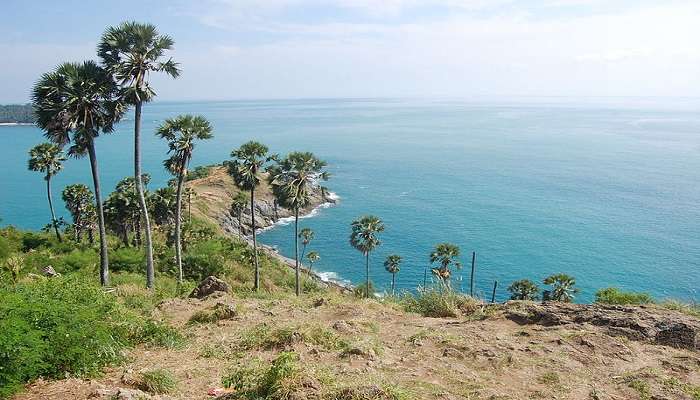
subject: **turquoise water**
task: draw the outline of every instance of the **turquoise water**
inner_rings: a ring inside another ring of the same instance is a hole
[[[647,291],[657,296],[699,300],[700,265],[700,105],[681,99],[672,101],[629,99],[575,101],[559,99],[502,103],[436,100],[320,100],[252,101],[149,104],[145,110],[144,170],[153,175],[152,187],[164,184],[169,178],[160,165],[167,147],[151,135],[156,125],[165,118],[185,112],[204,114],[215,126],[215,139],[197,148],[193,165],[219,162],[228,157],[231,149],[252,138],[268,144],[273,151],[310,150],[329,162],[333,178],[327,185],[342,198],[338,206],[320,210],[316,217],[304,219],[302,225],[316,230],[317,238],[309,247],[322,255],[317,269],[334,274],[336,278],[360,283],[364,273],[362,255],[348,245],[349,222],[366,212],[378,215],[387,224],[382,246],[372,255],[372,281],[385,288],[391,279],[380,264],[386,255],[397,252],[405,259],[396,283],[410,289],[421,283],[431,248],[438,242],[450,241],[462,247],[464,264],[469,265],[471,251],[477,251],[477,290],[489,297],[494,280],[499,280],[498,299],[506,298],[505,287],[516,278],[539,280],[554,272],[574,274],[582,291],[579,300],[590,300],[597,288],[610,286]],[[0,127],[3,146],[0,150],[0,216],[2,223],[37,229],[49,221],[42,176],[26,170],[26,151],[43,138],[36,127]],[[126,121],[111,135],[99,139],[97,148],[104,188],[111,191],[118,179],[131,173],[131,121]],[[55,181],[56,198],[64,185],[80,181],[90,184],[88,160],[70,160]],[[292,255],[292,224],[264,232],[260,240],[279,247],[283,254]],[[468,269],[455,273],[454,286],[468,289]],[[59,202],[60,215],[68,217]]]

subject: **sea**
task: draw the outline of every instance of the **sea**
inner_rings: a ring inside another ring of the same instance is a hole
[[[396,288],[411,291],[431,281],[429,255],[437,243],[448,242],[460,246],[463,268],[453,272],[452,287],[467,293],[470,289],[472,252],[476,257],[474,280],[477,295],[490,300],[495,284],[497,301],[508,299],[507,287],[512,281],[527,278],[540,283],[548,274],[565,273],[576,278],[577,302],[593,301],[596,290],[607,287],[646,292],[661,299],[700,301],[700,99],[694,98],[551,98],[465,99],[315,99],[148,103],[144,109],[143,138],[143,169],[152,176],[151,189],[165,185],[170,177],[161,165],[168,147],[153,132],[164,119],[185,113],[204,115],[214,126],[214,139],[196,145],[192,166],[218,163],[229,158],[231,150],[250,140],[262,141],[274,152],[311,151],[327,162],[331,178],[326,184],[339,199],[335,206],[320,208],[300,223],[317,234],[306,250],[319,252],[321,259],[313,267],[325,277],[347,283],[361,283],[364,279],[364,256],[349,245],[350,223],[368,213],[382,219],[386,228],[380,235],[381,244],[370,256],[371,278],[380,293],[389,289],[391,277],[382,264],[389,253],[403,257]],[[44,140],[41,131],[33,126],[0,126],[0,224],[40,230],[50,220],[42,174],[27,171],[27,150]],[[100,136],[96,143],[103,189],[106,193],[133,171],[133,118],[129,114],[112,134]],[[65,185],[81,182],[92,186],[88,159],[71,159],[52,181],[58,214],[69,219],[59,194]],[[293,225],[287,221],[261,233],[259,240],[293,257]]]

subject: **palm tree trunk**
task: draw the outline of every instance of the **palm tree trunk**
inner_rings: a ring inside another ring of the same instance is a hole
[[[181,203],[182,187],[184,176],[181,168],[178,178],[176,197],[176,207],[175,230],[175,245],[176,261],[178,272],[178,283],[182,284],[183,280],[182,258],[181,237]]]
[[[294,235],[295,241],[295,291],[297,296],[300,296],[300,271],[299,267],[298,236],[298,225],[299,211],[297,206],[295,209],[295,231]]]
[[[154,285],[154,267],[152,249],[151,229],[147,206],[146,204],[141,173],[141,161],[140,136],[141,124],[142,102],[137,100],[135,108],[134,143],[134,157],[135,181],[138,194],[140,208],[145,227],[146,253],[146,284],[147,288],[152,289]]]
[[[367,252],[365,253],[366,259],[366,290],[365,297],[368,298],[369,298],[370,285],[369,270],[369,252]]]
[[[48,176],[46,177],[47,191],[48,202],[49,204],[50,210],[52,217],[52,224],[54,228],[55,233],[59,242],[62,242],[62,239],[58,229],[57,219],[56,218],[52,200],[51,188],[50,183],[50,177]]]
[[[257,291],[259,290],[260,282],[260,278],[259,269],[257,248],[256,233],[256,228],[254,212],[254,187],[251,191],[251,200],[250,204],[251,210],[251,222],[253,243],[254,253],[254,267],[255,271],[254,284],[254,290]]]
[[[392,296],[396,295],[395,294],[395,273],[392,273],[392,286],[391,284]]]
[[[101,194],[96,154],[94,145],[94,141],[91,137],[88,144],[89,158],[90,162],[94,188],[98,222],[98,227],[100,242],[100,277],[101,285],[105,286],[109,285],[109,266],[107,246],[107,238],[105,226],[103,206],[101,198]]]
[[[239,240],[242,236],[242,212],[239,212],[238,215],[238,232]]]

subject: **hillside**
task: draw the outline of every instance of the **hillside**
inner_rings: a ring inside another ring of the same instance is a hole
[[[29,104],[16,104],[14,105],[0,105],[0,123],[19,124],[33,124],[35,120],[34,112],[32,106]]]
[[[700,399],[700,321],[677,312],[648,307],[571,306],[553,303],[545,306],[524,302],[511,302],[505,305],[486,306],[471,302],[462,304],[458,316],[450,318],[429,318],[403,311],[397,304],[355,298],[331,293],[319,293],[298,299],[286,295],[255,298],[219,293],[204,299],[176,299],[163,301],[154,311],[153,316],[181,330],[189,340],[181,349],[157,349],[142,347],[129,351],[126,364],[108,370],[102,378],[91,380],[72,379],[55,382],[37,382],[14,400],[45,399],[107,399],[156,398],[160,399],[255,398],[242,396],[250,376],[273,378],[277,394],[266,398],[279,399]],[[170,395],[152,396],[126,389],[144,388],[139,375],[157,369],[169,371],[178,383]],[[222,390],[222,377],[242,380],[239,392]],[[218,320],[201,318],[216,309],[233,310]],[[661,340],[671,332],[683,333],[685,339]],[[271,377],[270,365],[273,361],[284,370]],[[586,314],[591,318],[576,318]]]
[[[186,186],[196,193],[193,199],[193,205],[192,209],[193,215],[218,225],[227,233],[237,235],[239,226],[237,218],[230,213],[230,206],[233,198],[240,190],[235,185],[233,180],[224,167],[218,166],[210,168],[208,176],[189,181]],[[279,219],[293,216],[292,211],[282,207],[275,207],[274,197],[270,187],[266,180],[266,175],[262,173],[260,186],[255,190],[255,211],[256,225],[258,229],[271,226]],[[306,209],[300,211],[300,215],[306,214],[323,203],[335,203],[335,200],[319,190],[313,192],[310,206]],[[242,217],[242,230],[244,235],[249,235],[251,231],[250,219],[250,211],[249,206],[244,209]]]

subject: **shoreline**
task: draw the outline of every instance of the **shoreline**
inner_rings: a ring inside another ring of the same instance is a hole
[[[0,122],[0,127],[3,126],[33,126],[36,124],[34,123],[30,123],[12,122]]]
[[[309,272],[308,268],[304,266],[304,262],[300,260],[300,271],[303,275],[305,273],[310,277],[327,285],[332,286],[342,291],[352,291],[355,287],[347,281],[335,279],[328,276],[334,272],[314,271]],[[258,242],[258,247],[262,250],[269,256],[274,258],[286,265],[291,269],[295,271],[295,260],[280,253],[278,249],[271,245],[260,242]],[[326,201],[318,205],[306,214],[299,216],[299,219],[313,218],[323,209],[332,207],[338,204],[340,196],[333,192],[328,192],[327,198],[331,201]],[[274,229],[275,227],[288,225],[294,221],[294,217],[285,217],[270,225],[256,230],[256,234]],[[243,239],[252,247],[252,236],[244,236]]]

